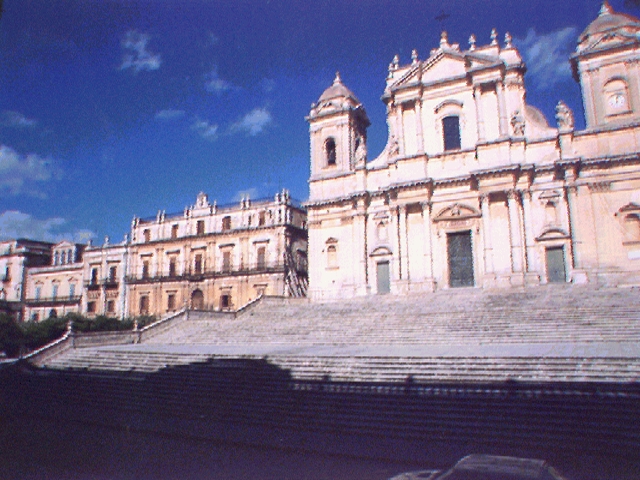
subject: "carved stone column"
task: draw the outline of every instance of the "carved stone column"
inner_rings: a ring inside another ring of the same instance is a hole
[[[500,138],[508,136],[509,131],[508,128],[507,107],[504,89],[505,89],[503,82],[496,82],[496,91],[498,107],[499,117],[499,134]]]
[[[433,264],[433,250],[432,231],[433,233],[431,216],[432,210],[432,205],[431,201],[421,202],[422,211],[424,234],[424,257],[426,278],[426,282],[432,291],[435,289],[435,284]]]
[[[417,138],[417,154],[424,154],[425,151],[424,146],[424,138],[422,118],[422,102],[419,98],[415,103],[416,126]]]
[[[521,215],[521,201],[519,192],[515,190],[511,190],[507,192],[509,217],[509,224],[511,251],[511,262],[512,272],[519,273],[524,271],[523,265],[524,266],[522,242],[522,230],[521,226],[522,222]]]
[[[405,204],[398,207],[398,218],[399,222],[398,227],[398,243],[401,249],[398,251],[399,257],[399,266],[400,264],[399,277],[400,280],[409,280],[408,248],[407,227],[407,208]]]
[[[481,194],[479,198],[481,206],[482,219],[484,246],[484,265],[485,275],[494,275],[495,273],[493,261],[493,254],[491,234],[491,220],[490,215],[489,194]]]
[[[481,88],[478,86],[474,86],[473,93],[475,103],[476,113],[477,132],[478,136],[478,142],[484,142],[486,136],[483,116],[483,112],[481,102]]]
[[[399,150],[399,155],[404,157],[405,153],[405,145],[403,120],[403,116],[402,105],[398,104],[396,107],[396,126],[397,138]]]

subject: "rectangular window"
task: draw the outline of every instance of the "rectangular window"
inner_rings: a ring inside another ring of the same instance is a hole
[[[223,254],[223,271],[227,272],[231,270],[232,265],[231,260],[231,251],[224,251]]]
[[[150,231],[149,229],[145,229],[143,232],[144,242],[149,242],[150,240]]]
[[[175,294],[171,293],[169,293],[167,299],[167,309],[168,311],[172,311],[175,310],[176,300]]]
[[[109,300],[108,299],[106,309],[107,307],[107,313],[115,313],[115,301],[113,300]]]
[[[205,232],[205,225],[204,220],[198,220],[197,223],[197,235],[203,235]]]
[[[174,258],[170,258],[169,263],[169,277],[175,277],[176,275],[176,259]]]
[[[92,268],[91,273],[91,277],[90,284],[92,285],[96,285],[98,282],[98,269],[96,268]]]
[[[145,279],[149,278],[149,262],[147,261],[143,261],[142,272],[142,278]]]
[[[95,313],[96,311],[96,302],[92,301],[91,301],[87,303],[87,312],[90,313]]]
[[[69,286],[69,295],[70,297],[74,297],[75,295],[75,291],[76,285],[73,283],[72,282]]]
[[[203,258],[202,254],[197,254],[195,257],[194,270],[196,274],[198,274],[202,273],[203,267]]]
[[[139,308],[139,312],[141,315],[145,315],[149,313],[149,298],[147,295],[143,295],[140,297]]]
[[[454,115],[445,117],[442,120],[444,147],[445,151],[461,149],[461,143],[459,117]]]
[[[52,297],[55,299],[57,297],[58,293],[58,284],[54,284],[52,287]]]
[[[223,231],[230,230],[231,228],[231,217],[229,216],[225,216],[222,220],[222,229]]]
[[[264,247],[259,247],[257,251],[257,270],[261,270],[265,269],[266,265],[266,248]]]
[[[231,295],[229,294],[223,294],[225,295],[221,295],[220,302],[220,308],[223,309],[227,309],[231,307]]]
[[[111,266],[109,269],[109,273],[108,282],[114,284],[112,283],[116,283],[117,273],[117,267],[115,266]]]
[[[176,239],[178,236],[178,224],[173,224],[171,230],[171,237],[172,239]]]
[[[39,286],[37,286],[35,290],[35,299],[38,300],[40,299],[41,295],[41,287]]]
[[[266,212],[264,211],[260,211],[262,212],[259,212],[258,222],[258,226],[264,226],[266,223]]]

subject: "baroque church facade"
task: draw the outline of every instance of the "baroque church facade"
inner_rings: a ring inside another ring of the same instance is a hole
[[[387,106],[388,141],[381,155],[369,161],[366,144],[369,121],[364,107],[337,75],[332,85],[325,90],[309,112],[311,168],[308,214],[310,269],[309,296],[316,299],[349,297],[377,293],[403,294],[458,287],[509,288],[564,282],[606,285],[638,285],[640,274],[640,20],[614,11],[605,1],[598,16],[578,38],[576,51],[569,60],[582,92],[586,122],[585,130],[576,130],[572,111],[560,100],[556,106],[556,125],[550,126],[541,112],[526,103],[525,65],[509,34],[500,42],[494,29],[488,45],[479,45],[472,34],[467,50],[449,42],[446,32],[425,61],[414,50],[410,65],[401,65],[397,55],[390,64],[382,100]]]

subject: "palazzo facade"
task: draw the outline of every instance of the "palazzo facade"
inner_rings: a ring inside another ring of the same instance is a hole
[[[132,316],[149,314],[160,315],[186,307],[197,310],[235,310],[261,295],[305,296],[307,287],[307,240],[305,210],[293,204],[286,190],[275,195],[273,200],[252,201],[248,198],[233,206],[218,206],[210,203],[206,194],[200,192],[195,203],[179,215],[167,215],[161,210],[154,219],[134,219],[128,251],[125,282],[128,314]]]
[[[367,128],[370,122],[363,106],[337,75],[332,85],[324,91],[309,113],[311,162],[310,195],[308,205],[311,298],[336,298],[379,293],[406,293],[456,287],[524,287],[556,282],[591,283],[606,285],[638,285],[640,276],[640,20],[614,12],[606,1],[597,17],[577,39],[577,49],[569,60],[582,92],[586,122],[585,130],[576,130],[571,109],[559,100],[554,126],[550,126],[542,113],[525,102],[525,65],[508,32],[501,43],[494,29],[488,45],[478,45],[472,34],[467,50],[451,43],[444,32],[439,45],[422,61],[414,50],[410,65],[401,65],[397,55],[391,62],[382,99],[387,108],[388,143],[377,159],[367,159]]]

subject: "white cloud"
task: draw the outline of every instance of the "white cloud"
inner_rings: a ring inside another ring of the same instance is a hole
[[[527,71],[534,87],[540,90],[551,90],[555,85],[571,78],[571,73],[569,57],[574,48],[578,32],[576,27],[567,27],[545,34],[539,34],[533,29],[529,29],[525,38],[514,40],[527,65]]]
[[[127,32],[120,45],[129,52],[124,55],[120,70],[131,68],[137,73],[144,70],[151,71],[159,69],[161,64],[161,56],[158,54],[153,54],[147,51],[147,45],[150,39],[150,35],[140,33],[134,30]]]
[[[230,129],[231,132],[243,131],[252,136],[254,136],[262,132],[268,125],[272,123],[272,117],[269,111],[265,108],[256,108],[247,114],[237,122],[232,125]]]
[[[205,139],[210,141],[214,141],[217,139],[218,125],[216,124],[212,124],[205,120],[197,120],[192,124],[192,129],[198,132],[201,137]]]
[[[209,92],[214,94],[219,95],[232,88],[232,84],[219,77],[217,67],[214,67],[211,72],[205,75],[205,89]]]
[[[23,128],[34,128],[37,124],[37,120],[29,118],[19,112],[6,110],[2,112],[0,121],[2,125],[10,127]]]
[[[155,118],[158,120],[171,120],[184,117],[185,113],[185,110],[166,109],[165,110],[161,110],[156,113]]]
[[[65,227],[68,222],[64,218],[56,217],[41,220],[35,218],[29,214],[15,210],[10,210],[0,213],[0,240],[7,239],[26,238],[44,241],[57,242],[65,239],[81,243],[85,243],[90,239],[95,237],[95,233],[85,229],[80,229],[70,230]]]
[[[44,197],[42,191],[36,188],[36,184],[50,180],[53,176],[55,172],[54,162],[48,158],[43,158],[35,154],[21,155],[13,149],[5,145],[0,145],[0,195],[12,195],[25,194],[38,197]]]

